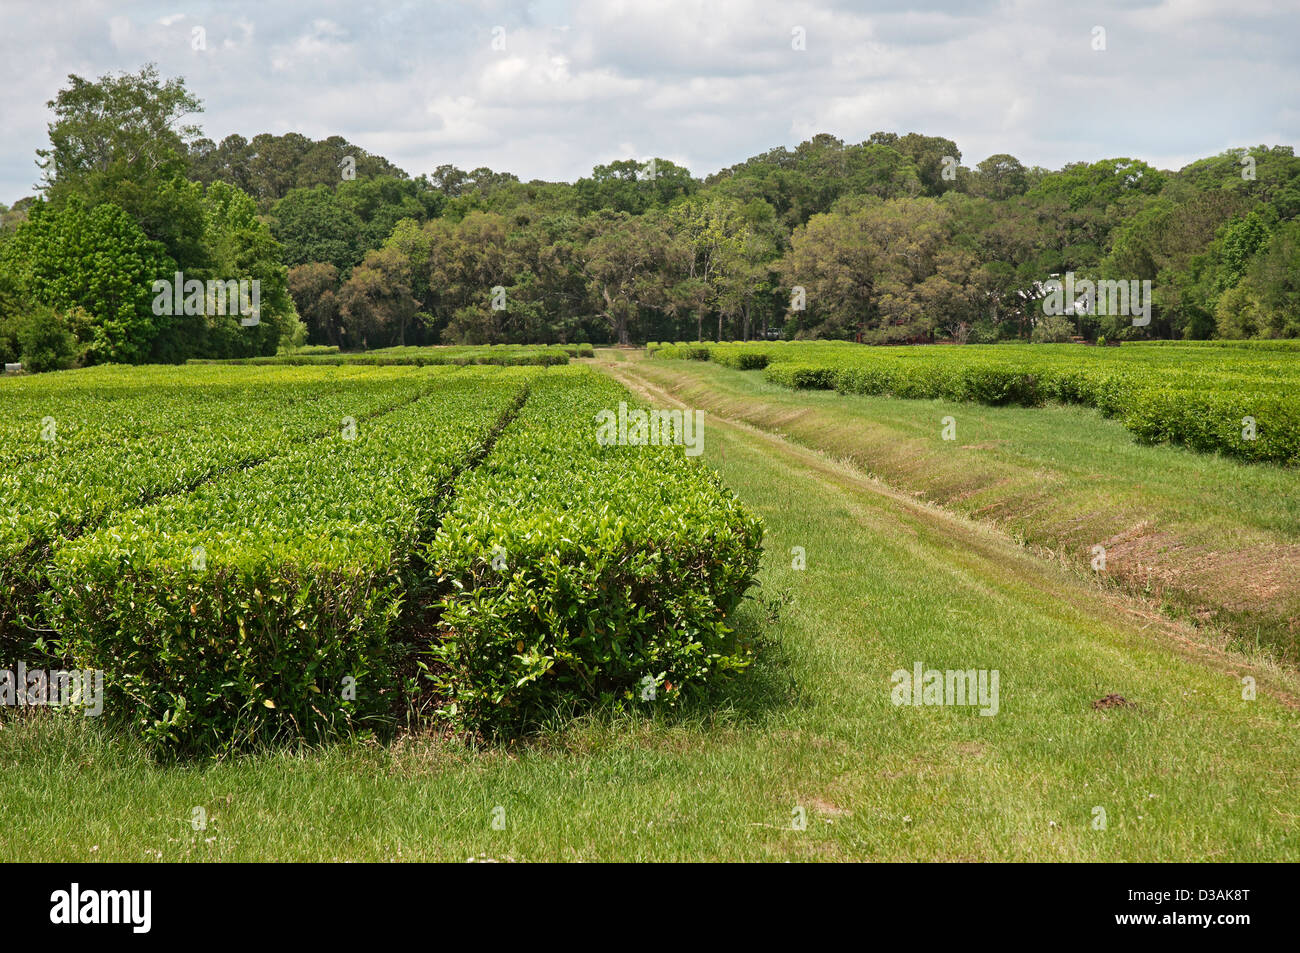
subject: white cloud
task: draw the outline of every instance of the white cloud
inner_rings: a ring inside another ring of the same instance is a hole
[[[758,0],[485,0],[477,4],[399,0],[377,6],[339,0],[283,5],[238,0],[190,4],[185,14],[155,1],[127,6],[100,0],[8,4],[0,54],[8,76],[0,91],[6,135],[0,145],[0,200],[28,194],[35,179],[34,150],[46,144],[47,107],[70,72],[89,77],[155,62],[164,75],[182,75],[207,108],[200,120],[210,138],[294,129],[317,138],[337,133],[419,175],[447,161],[468,168],[485,165],[529,178],[573,179],[614,158],[661,155],[703,174],[821,131],[857,143],[879,129],[952,137],[969,165],[994,152],[1011,152],[1027,163],[1059,168],[1064,162],[1130,154],[1169,168],[1237,144],[1296,144],[1300,129],[1291,91],[1300,88],[1300,65],[1294,45],[1300,13],[1264,0],[1163,0],[1141,3],[1102,0],[1086,7],[1043,0],[911,0],[762,2]],[[1106,52],[1090,49],[1093,26],[1107,28]],[[207,50],[192,50],[190,27],[205,28]],[[807,49],[791,50],[791,29],[806,30]],[[505,27],[506,50],[490,48],[495,26]]]

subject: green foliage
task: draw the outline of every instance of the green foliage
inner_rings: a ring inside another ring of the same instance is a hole
[[[768,365],[764,375],[768,380],[796,389],[834,389],[836,385],[836,371],[832,368],[801,364],[796,362],[784,362]]]
[[[955,141],[941,137],[880,131],[858,145],[821,133],[794,147],[770,150],[700,181],[667,159],[602,164],[575,183],[520,182],[514,174],[444,165],[417,179],[337,136],[317,142],[298,134],[231,136],[215,145],[184,119],[200,107],[179,78],[164,82],[148,68],[91,82],[75,76],[52,103],[51,148],[42,151],[50,203],[60,211],[70,201],[119,207],[188,275],[225,267],[203,187],[233,187],[248,195],[253,209],[270,215],[272,241],[249,229],[243,257],[295,268],[292,295],[310,343],[354,348],[414,344],[551,343],[582,338],[626,345],[645,339],[819,337],[883,344],[1048,339],[1037,318],[1037,290],[1048,276],[1070,271],[1096,279],[1152,281],[1152,321],[1142,331],[1101,313],[1079,315],[1076,330],[1089,339],[1297,334],[1286,242],[1276,256],[1270,249],[1300,213],[1300,161],[1289,147],[1235,149],[1168,173],[1131,158],[1109,158],[1046,171],[999,152],[966,169]],[[257,329],[180,318],[158,328],[147,349],[152,360],[267,355],[300,332],[288,308],[278,304]],[[0,235],[23,223],[26,198],[0,214]],[[87,305],[94,322],[110,320]]]
[[[805,289],[803,308],[793,307],[787,319],[801,335],[834,338],[853,337],[871,328],[890,341],[929,336],[975,293],[968,287],[973,261],[961,253],[943,254],[953,222],[949,208],[931,199],[894,199],[887,201],[844,202],[834,213],[816,216],[792,235],[791,249],[779,265],[786,286]]]
[[[1224,337],[1234,338],[1238,337],[1287,338],[1300,337],[1300,219],[1284,224],[1252,260],[1240,282],[1220,298],[1215,313],[1219,334]]]
[[[1034,343],[1061,343],[1069,341],[1075,331],[1074,323],[1068,318],[1062,315],[1045,315],[1035,323],[1031,338]]]
[[[746,651],[735,639],[727,622],[757,571],[762,528],[714,476],[677,446],[600,446],[596,439],[596,415],[628,400],[624,390],[583,367],[535,377],[528,403],[483,465],[458,487],[453,507],[425,552],[443,636],[428,648],[427,672],[445,714],[466,725],[483,731],[515,731],[555,713],[607,703],[675,705],[688,688],[746,663]]]
[[[340,136],[314,141],[298,133],[289,133],[279,136],[263,133],[249,141],[237,134],[227,136],[219,145],[206,138],[191,142],[188,157],[191,177],[207,186],[220,180],[232,184],[253,196],[263,212],[294,189],[311,189],[322,185],[334,188],[350,180],[358,183],[378,177],[406,180],[407,174],[382,157],[373,155]],[[428,195],[427,201],[436,207],[440,201],[437,193],[426,184],[419,190]],[[355,175],[353,181],[344,177],[349,171]]]
[[[970,180],[970,193],[996,201],[1004,200],[1023,193],[1029,188],[1029,175],[1023,164],[1013,156],[1006,154],[996,154],[978,163]]]
[[[104,203],[120,207],[137,223],[148,238],[161,243],[170,257],[186,268],[202,265],[202,187],[185,179],[187,144],[198,134],[198,127],[183,120],[203,107],[187,90],[183,79],[161,80],[152,64],[135,73],[108,74],[93,82],[71,74],[68,85],[49,104],[56,118],[49,126],[50,148],[37,151],[44,172],[45,198],[57,208],[76,198],[91,210]]]
[[[220,181],[209,187],[204,198],[204,230],[208,268],[191,274],[203,280],[258,280],[260,289],[259,323],[246,327],[238,314],[208,314],[197,321],[177,320],[170,335],[161,335],[153,344],[154,357],[171,363],[194,356],[233,357],[275,354],[282,339],[294,329],[294,306],[288,291],[287,271],[281,263],[282,251],[249,194]]]
[[[1228,192],[1240,195],[1249,201],[1265,203],[1273,209],[1278,218],[1288,220],[1300,213],[1300,157],[1295,156],[1293,146],[1259,146],[1231,149],[1216,156],[1198,160],[1181,169],[1178,177],[1195,189],[1205,192]]]
[[[339,287],[338,270],[333,264],[319,262],[288,268],[287,284],[297,312],[307,327],[309,338],[320,346],[328,346],[337,351],[342,343],[343,336],[337,292]]]
[[[63,648],[79,667],[113,672],[106,714],[129,723],[153,744],[189,753],[220,752],[299,736],[315,740],[384,720],[393,704],[391,628],[399,616],[410,560],[421,538],[431,530],[450,484],[522,395],[521,380],[481,373],[472,379],[448,373],[431,378],[421,399],[324,439],[303,444],[269,461],[135,511],[124,512],[101,530],[60,547],[52,570],[53,612]]]
[[[74,195],[60,210],[42,202],[34,206],[28,219],[3,246],[1,267],[12,275],[28,301],[45,304],[66,313],[80,307],[88,319],[76,324],[72,329],[91,362],[140,362],[148,358],[154,337],[170,323],[170,318],[152,314],[151,282],[176,270],[160,244],[150,241],[126,212],[110,203],[87,209]]]
[[[53,375],[0,380],[0,399],[7,412],[0,420],[0,444],[6,448],[6,468],[0,472],[0,653],[15,657],[14,645],[25,651],[49,625],[39,620],[33,596],[44,589],[51,551],[62,542],[94,529],[113,514],[152,499],[184,493],[222,473],[246,468],[270,459],[301,442],[336,432],[344,415],[359,420],[412,399],[419,391],[422,373],[413,369],[295,368],[149,368],[99,367]]]
[[[901,137],[890,133],[875,133],[868,142],[850,146],[829,134],[820,134],[800,144],[794,151],[779,147],[708,177],[707,187],[746,203],[759,201],[771,209],[787,233],[815,215],[828,212],[839,198],[854,195],[887,199],[942,194],[952,183],[942,177],[945,156],[960,160],[960,152],[951,140],[910,134]]]
[[[1136,396],[1124,415],[1124,424],[1141,442],[1181,444],[1199,452],[1220,452],[1254,462],[1300,463],[1300,400],[1294,388],[1288,393],[1234,393],[1228,390],[1194,390],[1165,386],[1144,388]]]
[[[50,307],[38,307],[14,322],[14,337],[19,358],[25,371],[35,373],[67,369],[73,366],[76,356],[76,342],[65,318]]]
[[[1267,244],[1270,236],[1267,228],[1256,211],[1241,219],[1231,222],[1224,230],[1221,241],[1222,261],[1218,283],[1220,291],[1234,287],[1244,274],[1253,256]]]
[[[726,623],[756,572],[762,530],[711,473],[677,447],[600,447],[593,414],[628,398],[621,388],[589,369],[152,368],[132,372],[106,368],[0,382],[14,419],[0,424],[12,457],[0,480],[0,645],[24,658],[46,653],[81,668],[106,670],[106,716],[169,752],[205,754],[391,726],[402,710],[415,650],[445,715],[486,730],[519,730],[553,709],[604,702],[639,704],[647,683],[671,706],[691,687],[746,660]],[[507,548],[508,572],[491,565],[497,545]],[[60,425],[55,439],[45,439],[47,417]]]
[[[1159,193],[1165,182],[1164,175],[1145,162],[1126,158],[1116,158],[1089,163],[1069,163],[1060,172],[1050,173],[1043,177],[1033,190],[1037,195],[1065,195],[1071,209],[1111,204],[1126,196],[1136,194],[1154,195]]]
[[[70,73],[67,86],[48,104],[56,118],[49,126],[50,148],[37,151],[45,171],[45,184],[52,189],[78,191],[91,179],[122,161],[136,178],[159,173],[166,180],[184,167],[183,156],[190,141],[199,134],[198,126],[182,124],[184,117],[202,110],[201,103],[186,90],[183,78],[161,82],[155,67],[150,64],[136,73],[108,74],[93,82]]]
[[[842,393],[1034,406],[1050,401],[1087,405],[1119,419],[1143,443],[1165,442],[1254,462],[1296,465],[1300,460],[1300,367],[1290,355],[1300,352],[1300,341],[1253,342],[1201,342],[1160,347],[1130,344],[1120,348],[1020,345],[914,348],[872,348],[837,342],[803,342],[775,345],[708,345],[704,359],[739,368],[766,357],[765,379],[796,389],[835,389]],[[660,347],[655,359],[683,359],[690,357],[682,347]]]
[[[192,362],[197,364],[282,365],[338,365],[421,366],[455,365],[548,366],[567,364],[571,356],[595,356],[590,345],[559,346],[495,345],[491,346],[441,346],[425,347],[413,346],[384,348],[362,352],[340,353],[336,347],[308,348],[267,357],[213,361],[205,360]]]
[[[328,186],[320,185],[310,189],[297,189],[290,192],[272,208],[273,233],[284,249],[284,264],[292,266],[315,262],[328,262],[341,272],[350,271],[363,257],[365,249],[362,243],[362,223],[355,213],[343,205],[335,191]]]
[[[585,213],[606,209],[637,216],[653,208],[665,208],[676,200],[691,194],[699,186],[688,170],[668,160],[658,158],[641,162],[634,159],[620,160],[594,167],[590,177],[580,178],[573,186]]]

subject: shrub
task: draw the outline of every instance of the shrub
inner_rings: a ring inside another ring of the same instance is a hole
[[[67,369],[73,366],[76,355],[76,340],[64,317],[52,308],[41,305],[16,321],[15,336],[23,369],[35,373]]]
[[[1251,461],[1292,464],[1300,461],[1300,398],[1282,395],[1187,392],[1170,388],[1152,387],[1137,393],[1123,418],[1125,426],[1142,442],[1180,444],[1201,452],[1214,452]]]
[[[1074,327],[1064,315],[1046,315],[1037,321],[1031,333],[1031,340],[1035,343],[1061,343],[1068,342],[1074,334]]]
[[[347,369],[325,372],[302,369],[249,370],[104,367],[4,381],[6,414],[0,417],[0,440],[6,448],[6,467],[0,471],[0,655],[43,650],[40,635],[51,627],[37,615],[36,594],[49,587],[46,579],[51,553],[65,540],[93,530],[113,514],[168,495],[182,493],[222,473],[259,464],[327,432],[336,433],[345,414],[360,420],[414,399],[429,378],[412,370],[378,372]],[[50,441],[44,438],[46,416],[55,422]]]
[[[1294,447],[1300,439],[1300,407],[1287,399],[1300,391],[1300,372],[1292,356],[1300,350],[1298,341],[1160,342],[1160,347],[1135,343],[1122,348],[1066,348],[1019,344],[932,348],[860,346],[845,342],[809,341],[774,347],[755,345],[714,345],[711,359],[729,366],[741,366],[755,353],[768,363],[763,373],[769,381],[793,388],[831,388],[846,394],[887,394],[899,398],[974,401],[992,405],[1036,406],[1048,400],[1094,407],[1106,416],[1119,418],[1145,443],[1169,442],[1249,460],[1290,464],[1298,461]],[[1254,417],[1258,430],[1255,440],[1242,439],[1243,417]],[[663,348],[655,356],[667,359],[682,356]]]
[[[358,426],[353,439],[338,434],[300,446],[274,460],[118,517],[107,528],[63,546],[55,556],[52,611],[67,651],[80,668],[105,669],[112,703],[149,742],[185,752],[223,751],[298,735],[318,740],[355,725],[373,724],[392,707],[395,689],[389,631],[399,614],[413,554],[432,527],[454,476],[483,448],[493,427],[516,408],[524,388],[519,375],[439,375],[429,395]]]
[[[444,713],[465,726],[488,732],[519,731],[557,711],[604,703],[641,704],[643,690],[652,685],[658,703],[674,704],[685,689],[745,663],[745,651],[734,640],[727,621],[756,574],[761,548],[761,526],[704,466],[684,456],[682,447],[599,446],[594,415],[628,399],[622,388],[582,368],[539,378],[524,409],[483,465],[461,483],[452,509],[426,550],[441,635],[428,649],[427,671]]]
[[[797,389],[834,389],[836,382],[836,368],[828,367],[782,362],[769,364],[764,371],[764,375],[767,380]]]
[[[962,369],[960,387],[954,397],[991,405],[1012,404],[1031,406],[1039,404],[1042,400],[1037,377],[1016,367],[987,363],[968,365]]]
[[[16,330],[13,319],[0,319],[0,364],[19,362],[20,348],[17,339]]]
[[[840,393],[871,395],[890,393],[893,389],[891,369],[877,366],[862,367],[847,366],[838,369],[835,376],[835,387]]]

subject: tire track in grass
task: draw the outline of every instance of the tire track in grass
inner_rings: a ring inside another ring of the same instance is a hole
[[[979,521],[1000,526],[1039,557],[1067,561],[1084,577],[1096,577],[1090,566],[1097,544],[1106,548],[1105,580],[1142,600],[1193,621],[1203,639],[1236,644],[1244,653],[1289,665],[1299,660],[1300,589],[1288,583],[1300,573],[1300,529],[1294,473],[1274,466],[1257,466],[1179,449],[1141,446],[1119,424],[1083,407],[1003,408],[786,389],[752,374],[708,362],[638,361],[633,372],[708,410],[790,438],[792,442],[850,461],[856,469]],[[932,424],[949,412],[968,416],[963,433],[972,438],[953,453],[933,439]]]
[[[819,856],[854,856],[878,859],[1287,859],[1300,849],[1288,819],[1296,814],[1295,692],[1285,679],[1245,667],[1196,643],[1178,642],[1181,625],[1149,617],[1141,603],[1102,593],[1057,565],[1036,561],[1003,535],[877,486],[853,469],[749,427],[712,418],[712,461],[770,524],[763,584],[792,590],[793,601],[780,629],[804,702],[791,734],[765,744],[787,767],[754,767],[752,775],[786,787],[788,803],[809,805],[808,832],[819,799],[853,811],[818,842]],[[911,669],[916,660],[933,669],[1001,669],[1001,706],[996,717],[982,718],[972,709],[892,706],[890,671]],[[771,820],[755,828],[751,845],[730,850],[743,855],[801,839]],[[666,407],[682,402],[612,371],[631,389]],[[1117,691],[1137,705],[1103,712],[1091,703]],[[1245,670],[1260,678],[1259,700],[1246,699],[1238,676]],[[793,572],[786,546],[808,546],[808,569]],[[829,763],[808,764],[799,749],[829,746]],[[1107,811],[1109,828],[1091,827],[1098,805]]]

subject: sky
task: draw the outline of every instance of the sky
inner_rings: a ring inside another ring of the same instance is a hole
[[[759,0],[487,0],[477,3],[415,2],[102,2],[98,0],[4,0],[0,50],[0,202],[32,194],[40,178],[34,151],[47,145],[48,103],[72,74],[90,78],[156,63],[163,77],[181,76],[205,106],[197,119],[209,138],[295,131],[318,140],[335,133],[417,176],[445,163],[513,172],[521,178],[571,181],[614,159],[665,157],[702,176],[780,145],[791,147],[822,131],[854,144],[881,130],[945,136],[956,141],[966,166],[1003,151],[1045,168],[1109,157],[1139,158],[1168,170],[1236,146],[1300,143],[1300,0],[1174,0],[1090,3],[1037,0],[763,2]]]

